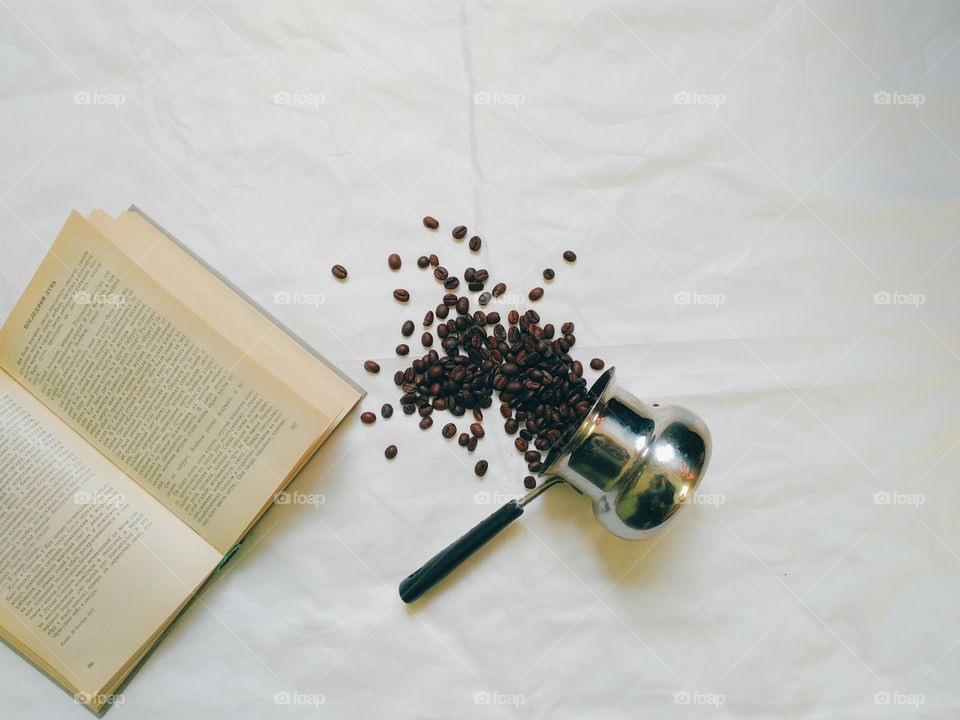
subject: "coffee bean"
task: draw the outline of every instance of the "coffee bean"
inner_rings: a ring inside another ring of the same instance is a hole
[[[487,292],[483,292],[478,298],[478,304],[481,306],[486,306],[490,302],[491,298],[491,294]]]
[[[423,219],[423,225],[429,229],[437,229],[439,226],[439,222],[434,218],[430,216],[425,216]]]
[[[439,265],[439,259],[437,255],[435,254],[431,254],[428,259],[431,266],[436,267]]]
[[[397,456],[398,450],[396,445],[389,445],[384,451],[384,455],[388,460],[392,460]]]
[[[331,271],[333,275],[336,279],[340,280],[347,279],[348,273],[345,267],[341,265],[337,264],[332,267]]]
[[[476,281],[468,282],[468,287],[469,291],[478,292],[484,289],[484,283]]]
[[[410,295],[408,291],[404,289],[397,289],[393,291],[393,295],[394,299],[401,303],[405,303],[409,301]]]
[[[392,405],[388,403],[384,403],[381,408],[381,416],[385,419],[392,417],[394,411]]]
[[[461,433],[458,437],[458,444],[463,447],[466,447],[470,440],[470,435],[466,433]]]
[[[524,460],[529,463],[532,462],[536,462],[540,461],[541,457],[540,452],[533,450],[529,450],[524,453]]]
[[[478,438],[484,438],[485,432],[483,426],[479,423],[476,422],[470,425],[470,430],[473,435]]]
[[[408,320],[403,323],[401,328],[401,332],[404,337],[408,337],[411,336],[415,329],[415,325],[413,321]]]
[[[409,346],[405,344],[398,344],[395,349],[397,355],[402,356],[406,356],[409,352]]]
[[[452,276],[447,278],[444,282],[444,288],[451,290],[457,288],[460,284],[460,280],[454,276]]]
[[[402,371],[396,371],[393,377],[394,383],[398,386],[402,385],[404,381],[404,375]]]
[[[431,347],[433,343],[433,338],[432,334],[428,332],[424,332],[421,337],[421,342],[424,347]]]
[[[449,275],[448,271],[445,267],[441,266],[436,266],[433,273],[436,279],[441,282],[445,281]]]
[[[489,272],[485,269],[480,269],[475,272],[474,280],[478,282],[485,283],[489,278]]]
[[[555,272],[552,268],[547,268],[543,270],[543,278],[548,281],[554,280],[555,276]]]
[[[568,335],[573,333],[575,329],[574,322],[564,322],[561,326],[561,333],[564,335]]]
[[[474,282],[475,278],[476,269],[472,267],[469,267],[464,270],[463,276],[464,274],[464,280],[468,282]]]
[[[426,256],[420,256],[417,261],[418,267],[422,269],[427,267],[429,264],[429,258]]]
[[[378,363],[372,360],[366,360],[363,365],[365,370],[371,373],[375,374],[380,372],[380,367]]]
[[[543,463],[538,461],[539,462],[532,462],[527,465],[529,471],[538,473],[543,470]]]
[[[463,295],[462,297],[458,298],[456,304],[456,310],[459,315],[465,315],[469,310],[469,299]]]
[[[537,482],[535,477],[531,475],[526,475],[523,481],[524,487],[529,490],[535,489]]]
[[[406,415],[410,415],[414,414],[415,410],[415,406],[413,405],[403,405],[402,410]]]
[[[467,228],[462,225],[453,228],[452,232],[452,236],[456,239],[460,240],[465,236],[467,232]]]
[[[395,271],[400,269],[402,264],[401,258],[398,254],[394,253],[388,257],[388,265],[390,269]]]
[[[521,437],[517,437],[514,442],[516,449],[520,452],[526,452],[529,446],[528,441]]]
[[[495,297],[500,297],[506,292],[507,288],[506,284],[501,282],[495,285],[492,290],[492,295]]]
[[[512,417],[513,412],[509,405],[504,403],[500,405],[500,411],[502,418],[508,419]]]
[[[536,301],[540,300],[543,296],[544,292],[543,288],[537,287],[528,292],[528,296],[531,301]]]
[[[483,477],[486,473],[488,469],[488,462],[485,460],[481,460],[476,463],[474,470],[475,474],[479,477]]]
[[[595,358],[590,361],[590,367],[594,370],[598,371],[603,369],[605,365],[604,361],[599,358]]]
[[[482,242],[481,238],[478,236],[474,236],[470,238],[468,243],[469,249],[474,252],[478,252],[481,248]]]
[[[483,418],[483,414],[481,408],[474,408],[472,411],[472,415],[477,422],[482,422]]]
[[[433,423],[433,419],[428,415],[423,417],[422,417],[419,423],[419,427],[424,430],[429,429]]]
[[[518,428],[518,423],[516,419],[510,418],[505,421],[504,425],[504,429],[506,433],[512,435],[516,433]]]
[[[572,251],[568,250],[563,253],[563,259],[570,263],[574,263],[577,259],[577,255]]]
[[[473,452],[476,450],[478,443],[478,438],[475,436],[471,436],[468,441],[466,447],[469,452]]]
[[[376,416],[373,412],[365,411],[360,416],[361,421],[365,424],[373,424],[376,420]]]
[[[508,323],[511,325],[516,325],[519,321],[520,316],[517,310],[514,309],[509,311],[508,316]]]
[[[457,433],[457,426],[453,423],[449,423],[443,426],[441,433],[442,433],[443,437],[450,439]]]

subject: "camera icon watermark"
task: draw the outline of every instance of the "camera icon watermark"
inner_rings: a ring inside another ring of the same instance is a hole
[[[81,89],[73,92],[73,101],[75,105],[100,105],[118,108],[126,103],[126,96],[122,93],[111,93]]]
[[[298,91],[278,91],[274,93],[273,100],[275,105],[295,107],[307,107],[317,109],[322,105],[326,104],[326,96],[322,93]]]
[[[717,693],[711,693],[694,690],[682,690],[674,693],[673,698],[674,705],[688,705],[705,706],[717,708],[721,707],[725,702],[725,695]]]
[[[726,103],[726,95],[721,93],[708,93],[697,91],[691,91],[683,90],[674,93],[673,98],[674,104],[679,105],[697,105],[708,106],[718,108]]]
[[[524,694],[482,690],[474,693],[473,699],[475,705],[493,705],[518,707],[526,703],[526,698]]]
[[[273,300],[275,305],[295,305],[312,307],[317,308],[326,302],[325,294],[319,293],[296,291],[282,291],[274,293]]]
[[[473,98],[474,105],[498,105],[511,106],[518,109],[525,103],[525,95],[517,93],[507,93],[495,90],[493,91],[479,91],[474,93]]]
[[[325,504],[326,499],[324,494],[316,493],[303,493],[295,491],[282,491],[274,497],[274,504],[279,505],[304,505],[318,507]]]
[[[692,291],[682,290],[674,293],[673,300],[676,305],[698,305],[718,308],[725,303],[726,299],[724,294],[718,293],[707,293],[699,291]]]
[[[916,309],[925,304],[926,298],[924,294],[920,293],[908,293],[896,290],[892,291],[881,290],[874,293],[873,298],[874,305],[889,305],[914,307]]]
[[[273,700],[275,705],[298,706],[312,707],[317,709],[326,703],[326,698],[323,694],[315,693],[306,693],[295,691],[281,691],[274,693]]]
[[[918,93],[906,93],[898,91],[879,91],[874,93],[873,98],[874,105],[904,105],[912,107],[916,109],[925,103],[926,99],[924,94]]]
[[[917,693],[907,693],[899,691],[879,691],[874,694],[873,699],[875,705],[892,706],[905,706],[918,708],[925,703],[926,699],[925,695]]]
[[[925,504],[926,499],[924,494],[920,493],[906,493],[899,491],[890,492],[884,491],[879,491],[874,494],[873,498],[874,504],[886,506],[892,505],[899,506],[905,506],[917,508]]]

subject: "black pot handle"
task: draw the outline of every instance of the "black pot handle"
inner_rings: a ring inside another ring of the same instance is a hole
[[[523,514],[524,510],[517,500],[511,500],[442,551],[401,582],[399,588],[400,597],[406,603],[412,603],[451,572],[477,550],[494,537],[508,525]]]

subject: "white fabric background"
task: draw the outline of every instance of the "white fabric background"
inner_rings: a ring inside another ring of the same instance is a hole
[[[112,718],[272,718],[507,718],[659,717],[776,718],[955,717],[960,709],[960,534],[956,520],[960,371],[957,281],[960,174],[960,9],[955,2],[530,2],[236,3],[184,0],[164,3],[0,1],[0,224],[3,315],[10,310],[71,208],[119,211],[134,201],[272,310],[370,390],[365,409],[397,398],[391,382],[400,322],[437,302],[437,285],[412,261],[434,251],[453,269],[476,263],[525,293],[549,264],[559,271],[538,308],[545,319],[577,322],[577,357],[602,356],[618,367],[624,386],[645,399],[689,405],[711,425],[716,448],[703,487],[719,504],[692,507],[657,543],[633,544],[606,535],[581,497],[556,489],[428,601],[408,609],[396,597],[397,581],[492,510],[476,492],[516,494],[524,468],[495,423],[474,459],[400,414],[367,429],[353,415],[291,487],[326,502],[273,508],[238,556],[134,678]],[[5,718],[83,718],[86,712],[12,652],[0,647],[0,700]],[[485,238],[479,262],[447,234],[461,221]],[[324,294],[322,306],[275,305],[275,292]],[[876,303],[875,292],[922,294],[923,305]],[[922,93],[920,103],[876,104],[875,92]],[[320,707],[275,703],[283,692],[321,695]],[[403,310],[389,296],[396,286],[410,287],[415,300]],[[365,376],[359,360],[373,357],[385,366],[380,379]],[[335,261],[349,266],[349,283],[334,283],[328,270]],[[385,265],[393,250],[407,261],[398,278]],[[484,481],[469,471],[478,456],[492,463]],[[419,225],[428,212],[444,223],[435,236]],[[401,456],[388,465],[381,450],[393,441]],[[569,247],[581,256],[573,268],[558,258]],[[877,492],[900,493],[890,505],[875,502]]]

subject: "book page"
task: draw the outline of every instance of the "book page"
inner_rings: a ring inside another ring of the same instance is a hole
[[[222,555],[124,474],[7,375],[0,370],[0,625],[4,638],[74,693],[96,698],[193,594],[219,563]]]
[[[0,334],[0,365],[139,484],[224,554],[228,551],[329,427],[334,419],[307,401],[219,333],[202,315],[207,308],[190,308],[152,278],[85,219],[73,213]]]

